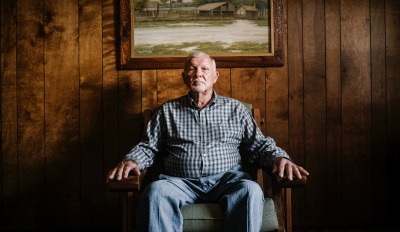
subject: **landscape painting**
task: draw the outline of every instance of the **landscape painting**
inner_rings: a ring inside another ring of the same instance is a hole
[[[212,55],[239,56],[247,55],[264,56],[273,52],[272,42],[273,34],[271,19],[272,0],[230,0],[226,1],[192,0],[130,0],[132,34],[131,45],[131,57],[145,57],[182,56],[195,51],[202,51]]]

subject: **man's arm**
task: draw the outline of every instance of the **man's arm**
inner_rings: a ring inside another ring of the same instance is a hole
[[[142,141],[135,146],[133,148],[116,167],[109,171],[108,176],[108,180],[113,179],[120,180],[123,178],[127,178],[130,172],[137,176],[141,175],[140,174],[140,170],[148,167],[152,165],[154,157],[159,151],[162,143],[162,137],[161,114],[160,110],[157,109],[153,116],[148,123],[145,135]]]
[[[304,175],[308,176],[309,174],[305,169],[297,165],[292,161],[287,153],[282,149],[276,145],[275,141],[271,137],[267,137],[263,135],[261,131],[255,122],[253,117],[245,111],[243,117],[244,123],[241,125],[245,125],[244,132],[245,130],[244,140],[246,145],[249,150],[252,157],[251,158],[262,167],[267,168],[272,168],[272,172],[277,175],[281,177],[286,177],[292,181],[294,176],[300,179]]]

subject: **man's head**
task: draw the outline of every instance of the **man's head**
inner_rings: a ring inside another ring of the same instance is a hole
[[[184,64],[184,71],[182,75],[184,82],[192,93],[205,93],[209,91],[212,91],[214,83],[218,80],[219,74],[216,70],[216,64],[214,59],[207,54],[200,52],[196,52],[198,53],[193,53],[188,56]]]

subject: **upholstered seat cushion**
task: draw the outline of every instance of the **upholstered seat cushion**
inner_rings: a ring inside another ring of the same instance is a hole
[[[182,212],[184,220],[183,230],[186,231],[222,231],[223,223],[223,210],[219,204],[190,204],[192,205],[187,205],[182,208]],[[265,198],[265,201],[263,210],[262,227],[261,231],[276,231],[278,227],[277,217],[273,201],[269,198]]]

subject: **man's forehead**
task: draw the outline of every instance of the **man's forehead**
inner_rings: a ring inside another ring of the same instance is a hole
[[[190,66],[211,66],[211,58],[209,56],[205,55],[198,57],[193,57],[190,61]]]

